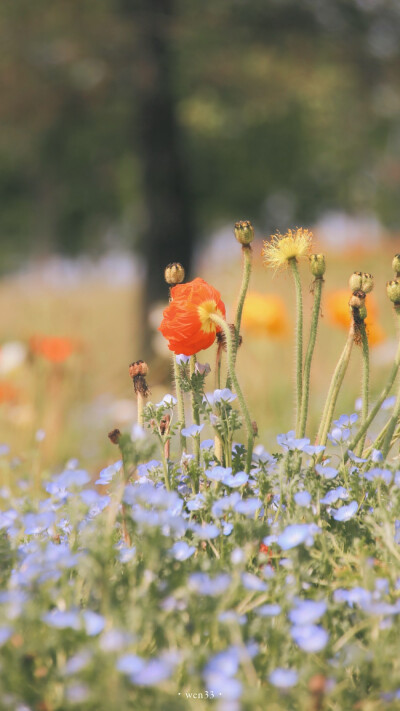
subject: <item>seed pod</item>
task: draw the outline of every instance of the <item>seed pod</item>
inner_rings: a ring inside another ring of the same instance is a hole
[[[397,277],[400,276],[400,254],[396,254],[393,259],[392,263],[392,267]]]
[[[235,223],[234,232],[236,238],[238,242],[244,246],[250,245],[254,238],[254,229],[250,221],[246,220],[244,221],[240,221]]]
[[[349,306],[352,308],[356,308],[358,309],[362,307],[365,303],[365,293],[360,290],[356,290],[352,295],[349,301]]]
[[[387,293],[390,300],[396,305],[400,305],[400,280],[395,279],[387,282]]]
[[[165,268],[164,275],[166,283],[171,286],[181,283],[185,277],[185,271],[183,267],[180,263],[174,262],[176,263],[171,263]]]
[[[118,444],[121,436],[121,434],[120,430],[116,428],[117,429],[115,429],[108,433],[108,437],[113,444]]]
[[[362,289],[362,273],[360,272],[354,272],[351,276],[349,280],[349,285],[350,289],[353,293]]]
[[[148,372],[148,365],[143,360],[139,360],[135,362],[134,362],[129,365],[129,375],[133,378],[139,375],[144,376],[146,376]]]
[[[324,274],[326,270],[325,258],[323,254],[313,254],[309,256],[310,263],[310,267],[312,275],[317,278],[321,278]]]
[[[369,293],[373,290],[374,286],[374,279],[372,275],[368,273],[362,273],[362,282],[361,289],[365,294]]]

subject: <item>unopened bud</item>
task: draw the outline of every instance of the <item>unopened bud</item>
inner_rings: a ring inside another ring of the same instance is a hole
[[[323,254],[313,254],[309,256],[310,263],[310,267],[312,275],[318,278],[322,277],[326,271],[326,267],[325,258]]]
[[[161,435],[163,435],[168,434],[169,430],[170,422],[170,415],[166,414],[161,418],[160,423],[160,431]]]
[[[227,350],[226,339],[224,331],[220,330],[222,331],[217,332],[216,336],[217,342],[220,348],[221,348],[225,351]],[[233,323],[228,324],[230,331],[232,340],[234,341],[236,337],[236,329]],[[243,340],[241,335],[239,335],[238,342],[238,347],[241,345]]]
[[[146,376],[148,372],[148,365],[143,360],[139,360],[135,362],[134,362],[129,365],[129,375],[133,378],[139,375],[144,376]]]
[[[164,275],[166,283],[171,286],[181,283],[185,277],[185,271],[182,265],[176,262],[170,264],[165,268]]]
[[[393,269],[396,274],[396,276],[400,276],[400,254],[396,254],[393,259],[392,264]]]
[[[113,444],[118,444],[121,436],[121,433],[119,429],[115,429],[108,433],[108,437]]]
[[[400,280],[395,279],[387,282],[387,293],[390,300],[396,305],[400,305]]]
[[[234,233],[236,238],[239,243],[245,246],[250,245],[254,238],[254,229],[250,221],[246,220],[244,221],[240,221],[235,223]]]
[[[202,364],[196,361],[195,366],[195,372],[198,374],[206,376],[211,372],[211,368],[209,364],[209,363]]]
[[[351,276],[349,280],[349,287],[350,289],[353,293],[362,289],[362,273],[360,272],[354,272]]]
[[[362,273],[362,282],[361,289],[365,294],[369,293],[373,290],[374,286],[374,279],[372,275],[368,273]]]
[[[359,290],[353,293],[349,301],[349,305],[351,308],[355,308],[360,309],[365,303],[365,294],[363,291]]]

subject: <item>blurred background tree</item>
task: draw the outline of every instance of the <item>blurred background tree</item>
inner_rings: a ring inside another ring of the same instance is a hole
[[[27,256],[57,251],[71,255],[118,245],[140,250],[148,263],[148,297],[160,296],[159,272],[168,260],[180,259],[189,267],[195,241],[226,222],[248,216],[265,232],[314,221],[330,209],[374,215],[392,231],[400,226],[399,182],[400,178],[400,4],[395,0],[182,0],[28,0],[3,0],[0,7],[0,89],[0,228],[3,272]]]

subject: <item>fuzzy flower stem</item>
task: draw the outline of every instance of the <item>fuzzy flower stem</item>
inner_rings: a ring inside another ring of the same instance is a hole
[[[249,284],[252,266],[252,250],[251,245],[242,245],[243,263],[243,267],[242,280],[237,307],[235,319],[235,332],[234,355],[234,362],[236,361],[236,357],[239,344],[241,322],[244,303]]]
[[[185,419],[184,404],[183,395],[180,383],[180,379],[179,368],[174,352],[172,355],[175,386],[175,390],[176,394],[178,411],[178,420],[179,430],[185,427]],[[180,435],[180,441],[181,451],[184,452],[186,451],[186,439],[182,433]]]
[[[296,436],[300,437],[300,422],[302,399],[302,388],[303,380],[302,371],[303,349],[303,304],[301,283],[296,258],[291,258],[289,262],[292,272],[294,278],[296,294],[297,315],[296,320],[296,391]]]
[[[349,445],[349,450],[354,451],[359,441],[365,434],[378,413],[384,401],[388,396],[396,379],[400,366],[400,341],[399,343],[395,359],[395,360],[386,385],[381,392],[379,397],[367,418],[358,431],[354,438]],[[348,459],[348,454],[346,452],[345,459],[345,463]],[[400,322],[400,311],[398,315]]]
[[[316,341],[321,301],[323,282],[322,277],[315,278],[314,301],[310,331],[309,340],[304,362],[303,382],[302,391],[300,422],[300,437],[304,437],[306,428],[308,412],[310,379],[311,365]]]
[[[236,375],[235,370],[234,352],[230,328],[224,319],[216,314],[210,314],[210,319],[223,330],[226,340],[228,365],[230,377],[237,394],[243,416],[245,420],[247,435],[247,448],[246,469],[246,473],[249,474],[251,469],[253,446],[254,444],[254,436],[252,423],[246,403]]]
[[[200,426],[200,419],[198,407],[196,401],[196,395],[192,388],[191,395],[192,409],[192,413],[193,423]],[[193,436],[194,446],[194,454],[196,463],[199,464],[200,462],[200,434]],[[192,355],[190,358],[190,377],[192,378],[193,374],[195,373],[196,355]]]
[[[399,422],[400,418],[400,387],[399,387],[396,401],[394,409],[391,417],[388,422],[387,429],[381,452],[382,452],[383,458],[386,459],[389,453],[393,443],[392,440],[395,430]]]
[[[142,427],[144,427],[144,398],[142,393],[138,392],[137,393],[137,416],[138,424]]]
[[[352,321],[350,328],[348,337],[345,346],[338,362],[332,378],[325,406],[317,440],[318,444],[322,445],[326,445],[327,437],[331,424],[337,399],[347,368],[349,362],[354,339],[354,324]]]
[[[361,326],[362,350],[363,363],[362,384],[362,413],[361,426],[365,425],[368,417],[369,399],[369,376],[370,372],[369,349],[368,336],[366,331],[365,322]],[[366,431],[365,431],[359,442],[355,453],[361,457],[364,445],[366,436]]]

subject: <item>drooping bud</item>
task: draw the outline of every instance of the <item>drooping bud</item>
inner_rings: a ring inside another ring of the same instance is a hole
[[[351,276],[349,280],[349,287],[350,289],[353,293],[362,289],[362,273],[360,272],[354,272]]]
[[[365,293],[360,290],[356,290],[352,295],[349,301],[349,305],[351,308],[355,308],[360,309],[365,303]]]
[[[164,275],[166,283],[171,286],[181,283],[185,277],[185,271],[183,267],[180,263],[174,262],[176,263],[171,263],[165,268]]]
[[[317,278],[321,278],[324,274],[326,270],[325,258],[323,254],[313,254],[309,256],[310,263],[310,267],[312,275]]]
[[[235,223],[234,232],[236,238],[238,242],[244,246],[250,245],[254,238],[254,229],[250,221],[246,220],[244,221],[240,221]]]
[[[121,436],[121,434],[120,430],[116,428],[108,433],[108,437],[113,444],[118,444]]]
[[[219,331],[216,335],[216,339],[219,347],[225,351],[227,350],[226,338],[224,333],[223,331]],[[232,339],[235,339],[236,335],[236,331],[235,326],[233,323],[229,323],[231,324],[228,324],[231,334]],[[243,340],[241,335],[239,335],[238,343],[238,347],[241,345]]]
[[[365,294],[369,293],[373,290],[374,286],[374,279],[372,275],[368,273],[362,273],[362,280],[361,289]]]
[[[139,360],[135,362],[134,362],[129,365],[129,375],[133,378],[140,375],[142,376],[146,376],[148,372],[148,365],[143,360]]]
[[[400,254],[396,254],[393,259],[392,263],[392,267],[398,278],[400,275]]]
[[[139,361],[134,362],[129,365],[129,374],[133,380],[134,390],[137,395],[141,395],[142,397],[147,398],[150,392],[145,377],[148,372],[148,364],[141,360],[137,360]]]
[[[390,300],[396,305],[400,305],[400,280],[395,279],[387,282],[387,293]]]

